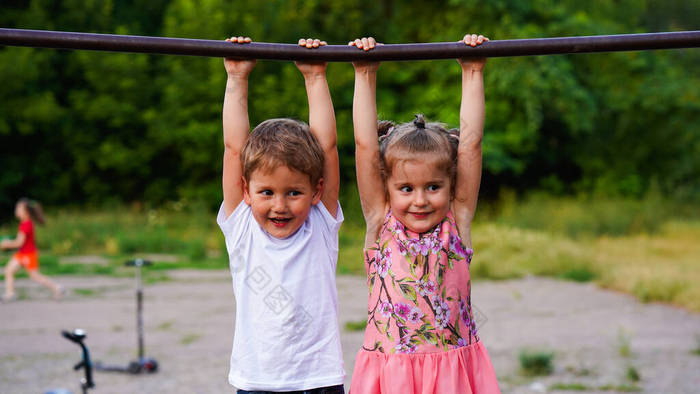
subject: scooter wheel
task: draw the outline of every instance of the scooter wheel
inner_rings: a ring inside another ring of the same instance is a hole
[[[156,360],[151,358],[144,360],[143,364],[142,362],[142,367],[145,372],[149,373],[153,373],[157,372],[158,368],[158,364]]]

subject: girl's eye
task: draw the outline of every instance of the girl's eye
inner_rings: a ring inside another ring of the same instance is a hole
[[[399,190],[402,192],[408,193],[412,191],[414,189],[410,186],[402,186]]]
[[[438,185],[429,185],[428,188],[429,191],[436,191],[440,189],[440,186]]]

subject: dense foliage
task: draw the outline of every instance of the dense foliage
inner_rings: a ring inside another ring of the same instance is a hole
[[[118,201],[143,201],[156,204],[184,199],[203,200],[213,207],[220,199],[221,145],[221,111],[225,74],[221,59],[6,47],[0,52],[0,207],[5,213],[18,197],[28,195],[53,205]],[[666,195],[700,201],[700,49],[491,59],[486,68],[487,117],[484,145],[484,193],[494,197],[503,187],[520,191],[542,189],[557,194],[588,193],[640,197],[653,185]],[[296,1],[155,0],[146,2],[131,0],[13,0],[0,3],[0,27],[216,39],[243,33],[258,41],[294,43],[301,37],[318,37],[337,45],[359,36],[373,35],[385,43],[456,41],[466,32],[480,32],[494,39],[504,39],[689,30],[700,28],[700,1],[622,0],[618,1],[528,0],[453,0],[410,2],[382,0],[368,4],[354,0]],[[380,68],[378,98],[380,117],[407,122],[417,111],[453,126],[458,123],[459,69],[455,61],[387,63]],[[291,62],[259,62],[251,77],[250,106],[252,124],[271,117],[308,117],[302,77]],[[354,179],[351,114],[353,77],[350,64],[330,64],[328,75],[337,114],[343,181],[348,194]]]

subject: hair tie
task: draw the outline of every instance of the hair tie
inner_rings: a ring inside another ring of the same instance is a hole
[[[425,122],[422,114],[416,114],[413,122],[415,127],[416,126],[419,129],[425,129]]]
[[[454,138],[458,140],[459,140],[460,136],[459,130],[455,128],[453,128],[451,129],[445,130],[446,134],[447,134],[448,138]]]

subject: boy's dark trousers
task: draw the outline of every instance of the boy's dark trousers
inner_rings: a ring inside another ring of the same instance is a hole
[[[336,386],[330,386],[312,389],[308,390],[294,391],[281,392],[263,391],[254,391],[238,390],[236,394],[301,394],[344,394],[344,385],[338,385]]]

